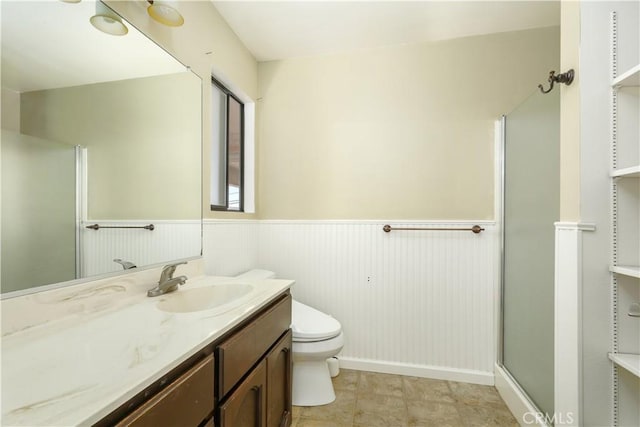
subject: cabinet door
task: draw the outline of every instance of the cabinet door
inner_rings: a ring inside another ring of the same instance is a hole
[[[287,427],[291,425],[292,417],[292,332],[289,330],[276,344],[266,357],[267,365],[267,427]]]
[[[179,427],[198,426],[213,411],[214,405],[213,385],[214,379],[214,362],[213,355],[210,355],[188,371],[116,425],[120,427],[154,427],[158,426]]]
[[[219,408],[219,417],[220,427],[266,427],[266,421],[267,376],[266,360],[262,360],[251,373],[236,389]]]

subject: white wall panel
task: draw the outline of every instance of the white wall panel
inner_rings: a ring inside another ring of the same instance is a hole
[[[295,298],[334,316],[341,322],[347,341],[340,357],[354,367],[360,366],[373,370],[491,383],[495,358],[495,340],[494,315],[498,305],[494,291],[495,280],[497,231],[493,222],[479,222],[487,230],[478,235],[468,232],[442,231],[401,231],[383,232],[382,226],[388,222],[394,227],[470,227],[478,222],[394,222],[370,221],[241,221],[205,220],[203,253],[206,273],[214,275],[234,275],[252,268],[262,268],[275,271],[279,277],[293,279],[297,282],[291,290]]]
[[[577,426],[583,424],[582,385],[583,372],[582,337],[582,326],[583,318],[581,305],[583,280],[582,273],[583,251],[583,231],[595,232],[595,226],[591,224],[564,222],[556,222],[555,227],[555,255],[554,338],[554,407],[555,413],[567,416],[571,413],[572,421],[565,424]]]
[[[92,220],[82,224],[81,230],[82,258],[82,273],[83,277],[91,276],[115,271],[119,268],[112,259],[118,258],[128,261],[140,266],[158,263],[195,256],[201,254],[201,220],[163,221],[154,220],[144,221],[139,220],[131,221]],[[121,226],[154,224],[155,229],[151,231],[143,229],[106,229],[95,230],[84,227],[96,223],[102,226]]]
[[[258,221],[226,220],[204,220],[203,233],[203,256],[205,260],[205,273],[209,275],[232,276],[257,267],[258,263]]]
[[[460,370],[491,375],[495,359],[494,311],[498,303],[494,298],[496,227],[491,223],[480,223],[487,230],[479,235],[468,232],[442,231],[402,231],[382,232],[384,222],[368,221],[260,221],[258,267],[275,271],[279,277],[295,279],[296,283],[292,290],[294,297],[336,317],[342,323],[346,339],[342,357],[411,367],[424,367],[426,372],[433,369]],[[469,227],[476,223],[422,222],[393,222],[393,227]]]

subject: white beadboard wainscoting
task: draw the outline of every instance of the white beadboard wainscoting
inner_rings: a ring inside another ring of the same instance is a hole
[[[488,384],[492,384],[495,359],[495,312],[499,303],[495,294],[498,232],[494,223],[485,221],[459,222],[407,221],[231,221],[205,220],[204,245],[205,270],[210,274],[234,275],[249,268],[261,268],[275,271],[278,277],[296,280],[292,291],[295,298],[334,316],[341,322],[345,335],[345,345],[340,357],[342,367]],[[382,231],[383,224],[399,227],[470,227],[478,223],[487,230],[477,235],[467,231]]]
[[[141,266],[196,256],[201,253],[202,230],[200,220],[116,220],[87,220],[82,223],[81,230],[81,245],[82,249],[81,269],[82,277],[98,275],[114,271],[118,266],[112,259],[119,258]],[[144,226],[152,223],[155,227],[153,231],[142,229],[102,228],[98,230],[86,229],[86,225],[98,224],[102,226]]]
[[[253,220],[220,220],[204,219],[203,224],[203,257],[205,261],[205,273],[209,275],[228,276],[234,276],[251,269],[258,268],[258,252],[259,248],[258,241],[259,235],[258,231],[259,221]]]

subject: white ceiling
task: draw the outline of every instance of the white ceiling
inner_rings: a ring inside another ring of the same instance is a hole
[[[333,1],[213,1],[214,5],[258,61],[265,61],[372,48],[384,46],[435,41],[477,35],[560,25],[560,1]]]
[[[19,92],[74,86],[180,72],[185,71],[185,67],[127,22],[129,33],[124,36],[113,36],[100,32],[90,24],[89,18],[96,13],[95,0],[85,0],[79,3],[67,3],[60,1],[12,1],[0,0],[1,14],[2,87]]]

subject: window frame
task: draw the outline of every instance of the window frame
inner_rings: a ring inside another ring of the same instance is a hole
[[[213,205],[209,199],[210,210],[220,212],[244,212],[244,201],[245,191],[244,192],[245,171],[245,103],[243,102],[221,82],[212,76],[210,82],[218,88],[226,97],[225,128],[225,158],[224,162],[225,172],[225,187],[226,195],[225,199],[226,205]],[[240,161],[239,170],[240,177],[239,192],[239,205],[238,209],[229,209],[229,135],[230,131],[229,120],[229,98],[231,98],[240,105],[240,153],[239,157]],[[211,165],[212,169],[215,166]]]

